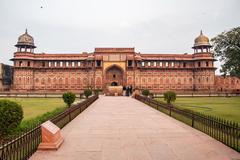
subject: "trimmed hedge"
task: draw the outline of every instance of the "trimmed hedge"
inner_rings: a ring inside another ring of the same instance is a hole
[[[40,124],[43,123],[48,120],[63,112],[68,108],[65,107],[63,108],[57,108],[50,112],[47,112],[34,118],[29,119],[25,120],[23,120],[19,126],[10,133],[12,135],[19,133],[24,132],[35,127]]]
[[[70,92],[65,92],[62,97],[64,101],[68,106],[69,108],[74,101],[75,101],[76,95],[74,93]]]
[[[88,89],[86,89],[85,91],[84,89],[84,94],[86,98],[87,98],[92,95],[92,90]]]
[[[164,93],[164,100],[167,101],[167,104],[171,104],[170,103],[175,101],[176,99],[176,93],[172,91],[168,91]]]
[[[23,113],[22,106],[15,102],[8,100],[0,100],[0,137],[2,137],[8,134],[13,130],[17,128],[21,122],[23,118]]]
[[[143,91],[142,89],[142,95],[146,96],[146,97],[150,95],[150,91],[148,89],[144,89]]]

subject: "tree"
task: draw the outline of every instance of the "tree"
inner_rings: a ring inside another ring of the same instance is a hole
[[[143,91],[142,89],[142,95],[147,96],[145,97],[149,96],[150,92],[148,89],[144,89]]]
[[[164,100],[168,102],[167,103],[168,105],[172,103],[171,102],[175,101],[176,99],[176,93],[172,91],[168,91],[164,93]]]
[[[84,89],[84,94],[86,98],[87,98],[92,95],[92,90],[90,89],[86,89],[85,91]]]
[[[74,101],[75,101],[76,95],[74,93],[70,92],[65,92],[62,97],[64,101],[68,106],[69,108]]]
[[[18,127],[18,126],[21,122],[23,118],[23,113],[22,106],[15,102],[8,100],[0,100],[0,137],[6,135],[13,130]]]
[[[215,56],[219,57],[221,62],[223,62],[222,67],[221,65],[222,69],[219,71],[221,72],[225,75],[228,75],[240,77],[240,27],[238,27],[222,33],[210,40],[213,42],[213,47]]]

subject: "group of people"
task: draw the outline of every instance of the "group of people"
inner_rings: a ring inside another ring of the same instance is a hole
[[[123,86],[123,95],[126,96],[131,96],[133,92],[133,88],[131,84],[130,86]]]

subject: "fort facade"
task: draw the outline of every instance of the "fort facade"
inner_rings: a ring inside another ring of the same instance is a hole
[[[148,89],[154,92],[162,93],[167,90],[173,90],[177,92],[190,92],[194,91],[205,92],[228,91],[230,92],[239,91],[240,87],[240,80],[234,77],[230,77],[229,84],[222,83],[224,78],[215,75],[214,58],[208,38],[201,32],[194,42],[192,54],[182,53],[184,54],[163,54],[157,53],[155,54],[135,52],[135,48],[97,48],[92,52],[89,53],[85,52],[77,54],[64,53],[66,54],[34,53],[35,46],[33,37],[26,32],[19,37],[16,46],[17,50],[11,60],[14,62],[13,71],[13,81],[11,86],[11,90],[16,91],[33,91],[60,92],[68,90],[75,91],[81,91],[87,88],[101,89],[105,91],[108,86],[131,86],[135,89]]]

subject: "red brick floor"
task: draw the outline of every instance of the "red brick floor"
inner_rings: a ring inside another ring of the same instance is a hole
[[[201,132],[194,129],[146,105],[134,99],[127,97],[108,97],[102,96],[87,109],[61,130],[65,140],[60,149],[56,151],[37,151],[31,158],[31,160],[114,160],[221,160],[240,159],[240,154],[228,147]]]

